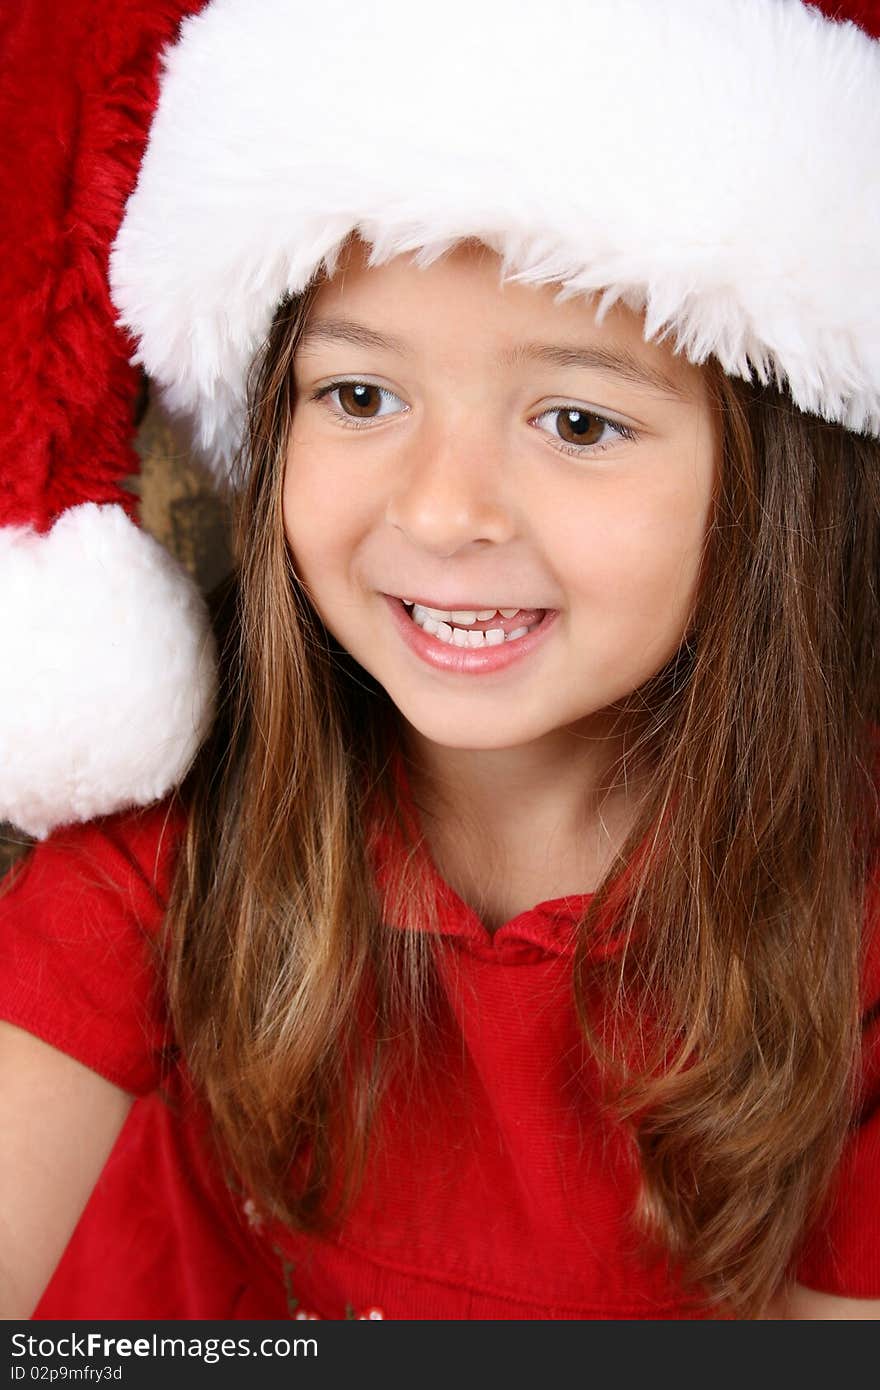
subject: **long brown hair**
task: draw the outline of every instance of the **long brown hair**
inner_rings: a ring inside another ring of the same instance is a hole
[[[649,773],[638,820],[584,915],[572,986],[586,1040],[607,1081],[608,1105],[634,1135],[644,1180],[636,1221],[647,1249],[658,1240],[698,1295],[743,1317],[757,1316],[778,1288],[828,1193],[853,1112],[859,1048],[859,985],[866,883],[878,832],[872,737],[877,695],[880,451],[876,443],[804,415],[775,389],[732,380],[708,366],[721,443],[721,465],[692,626],[673,661],[623,704],[643,712],[641,744],[627,750]],[[380,901],[369,863],[371,827],[397,815],[391,763],[398,727],[388,694],[329,636],[303,593],[283,532],[280,490],[293,400],[292,359],[314,289],[280,307],[251,379],[249,426],[236,522],[236,571],[220,597],[221,701],[217,722],[183,789],[191,813],[166,917],[165,944],[172,1015],[183,1056],[212,1113],[218,1140],[239,1178],[267,1212],[302,1230],[338,1221],[362,1177],[384,1081],[399,1058],[429,1055],[432,1000],[431,932],[398,929],[433,923],[434,905],[410,857],[395,901]],[[593,960],[586,948],[596,917],[612,905],[626,946],[614,963]]]

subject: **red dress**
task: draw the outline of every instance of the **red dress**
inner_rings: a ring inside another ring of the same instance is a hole
[[[391,1090],[394,1117],[372,1155],[363,1193],[334,1239],[305,1237],[264,1224],[228,1183],[208,1144],[205,1117],[178,1067],[158,1092],[167,1037],[159,981],[149,942],[161,919],[184,814],[163,804],[59,831],[35,848],[0,907],[0,1015],[65,1051],[138,1097],[79,1225],[34,1316],[38,1318],[189,1318],[678,1319],[704,1316],[689,1303],[671,1267],[644,1259],[626,1218],[638,1181],[633,1156],[622,1135],[601,1118],[594,1071],[579,1066],[578,1030],[570,994],[574,924],[587,895],[540,902],[491,934],[424,857],[443,906],[443,979],[450,1006],[435,1038],[430,1105]],[[836,1205],[801,1257],[796,1277],[812,1288],[855,1298],[880,1295],[880,953],[875,950],[865,976],[865,1105],[847,1146]],[[615,950],[611,932],[594,949]]]

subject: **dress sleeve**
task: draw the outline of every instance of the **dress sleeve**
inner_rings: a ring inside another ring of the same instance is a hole
[[[880,1298],[880,871],[869,891],[862,997],[862,1053],[859,1103],[835,1182],[828,1214],[808,1239],[794,1270],[796,1281],[813,1290],[853,1298]]]
[[[175,857],[187,820],[178,800],[169,798],[150,807],[59,829],[33,847],[0,884],[0,1017],[29,1031],[136,1096],[146,1094],[158,1086],[170,1038],[164,1006],[157,945]]]

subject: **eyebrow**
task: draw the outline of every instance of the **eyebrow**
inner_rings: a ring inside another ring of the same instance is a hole
[[[555,367],[584,369],[620,377],[632,383],[683,401],[692,401],[692,393],[659,368],[643,362],[633,353],[625,349],[613,349],[594,346],[586,347],[527,342],[501,352],[493,365],[499,368],[512,368],[531,361],[543,362]],[[345,342],[357,346],[387,351],[405,358],[411,358],[413,354],[410,346],[402,339],[381,333],[355,321],[343,318],[323,318],[309,321],[304,328],[298,346],[303,350],[319,342]]]

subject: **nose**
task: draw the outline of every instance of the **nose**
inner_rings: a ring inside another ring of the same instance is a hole
[[[516,530],[515,518],[505,496],[503,443],[488,440],[485,429],[470,429],[459,421],[456,425],[421,431],[401,465],[401,472],[386,509],[386,521],[404,533],[413,544],[444,558],[473,542],[488,541],[499,544],[511,539]]]

